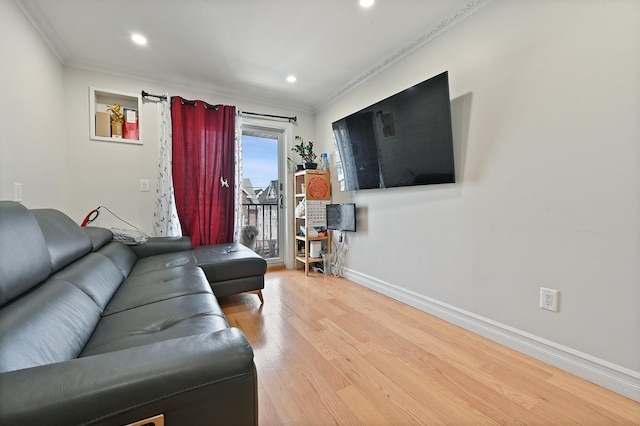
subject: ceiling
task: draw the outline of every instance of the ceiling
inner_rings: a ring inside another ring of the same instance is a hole
[[[118,0],[98,1],[76,0],[14,0],[42,35],[64,65],[91,69],[229,96],[315,111],[364,80],[422,46],[480,7],[487,0],[377,0],[368,10],[360,7],[357,0]],[[130,38],[133,33],[140,33],[148,39],[147,46],[136,46]],[[296,83],[287,83],[286,78],[290,73],[297,77]]]

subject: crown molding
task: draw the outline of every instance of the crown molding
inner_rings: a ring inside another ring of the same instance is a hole
[[[395,51],[390,55],[360,74],[322,101],[314,105],[295,102],[275,101],[268,96],[252,100],[262,103],[277,104],[288,108],[295,107],[300,108],[306,112],[315,113],[323,109],[363,83],[400,61],[407,56],[421,48],[485,5],[493,0],[474,0],[469,2],[450,16],[429,29],[413,40]],[[14,0],[14,2],[42,37],[62,65],[84,69],[91,69],[112,74],[134,77],[131,73],[98,70],[96,64],[86,64],[74,60],[56,32],[33,0]],[[210,92],[212,88],[208,86],[195,85]],[[238,97],[242,95],[233,91],[228,96]],[[183,83],[179,86],[191,86]],[[220,88],[216,88],[215,92],[220,92]],[[166,84],[172,81],[161,81]]]
[[[61,42],[58,36],[40,10],[31,0],[14,0],[14,2],[38,32],[45,41],[58,60],[64,65],[70,54]]]
[[[439,36],[470,15],[493,0],[473,0],[458,10],[451,16],[443,20],[433,27],[430,28],[415,39],[397,50],[392,54],[350,81],[344,86],[316,106],[316,111],[320,111],[361,84],[393,65],[397,63],[410,54],[416,51]]]
[[[278,108],[283,111],[288,111],[281,114],[289,114],[294,112],[301,113],[314,114],[314,110],[311,105],[298,102],[293,102],[288,99],[268,94],[254,94],[248,97],[242,90],[231,89],[220,86],[205,84],[198,82],[191,82],[180,80],[174,80],[158,77],[149,76],[141,77],[139,72],[132,70],[121,70],[107,68],[103,65],[97,65],[93,63],[86,63],[78,61],[68,61],[64,64],[67,68],[114,76],[131,80],[135,80],[143,84],[147,83],[164,87],[164,89],[153,89],[168,92],[171,97],[174,90],[186,90],[200,92],[207,95],[211,95],[214,99],[219,98],[228,98],[226,102],[230,100],[236,102],[244,102],[254,105],[272,108]],[[221,103],[218,101],[211,101],[211,103]],[[238,109],[242,109],[238,104]]]

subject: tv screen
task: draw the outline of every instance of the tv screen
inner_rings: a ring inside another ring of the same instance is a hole
[[[344,204],[330,204],[326,205],[327,229],[332,230],[347,231],[356,232],[356,209],[354,203],[346,203]]]
[[[399,187],[403,186],[454,183],[455,179],[450,99],[449,94],[448,71],[436,76],[332,123],[336,146],[336,161],[339,186],[341,191],[349,191],[361,189]]]

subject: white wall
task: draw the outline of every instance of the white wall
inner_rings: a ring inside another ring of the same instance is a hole
[[[14,182],[22,183],[23,203],[31,208],[48,207],[65,208],[67,191],[66,182],[67,149],[66,144],[66,130],[63,119],[64,114],[63,70],[61,64],[40,36],[13,2],[2,0],[0,4],[0,54],[3,64],[0,68],[0,91],[1,95],[0,110],[0,200],[14,200]]]
[[[313,114],[271,105],[259,104],[245,100],[228,98],[199,90],[171,87],[164,84],[73,68],[65,67],[64,73],[65,89],[66,124],[69,136],[67,143],[69,148],[70,199],[67,213],[80,221],[88,211],[100,205],[104,205],[129,222],[151,234],[157,184],[157,166],[159,142],[159,104],[153,101],[143,102],[140,123],[143,130],[143,145],[136,145],[89,140],[89,86],[129,93],[138,93],[142,90],[156,94],[178,95],[188,99],[200,99],[213,104],[234,105],[241,110],[288,116],[298,116],[298,126],[279,121],[258,120],[245,117],[244,121],[257,123],[267,126],[274,125],[286,128],[290,143],[297,134],[312,135],[315,131]],[[150,192],[139,191],[140,179],[149,179]],[[107,225],[119,226],[115,219]]]
[[[0,199],[12,200],[14,196],[14,181],[22,184],[24,205],[31,208],[52,207],[62,210],[79,223],[91,209],[103,204],[124,219],[151,234],[157,175],[156,171],[159,137],[159,108],[156,102],[145,102],[141,114],[141,125],[144,135],[143,145],[131,145],[89,140],[89,86],[136,94],[144,89],[150,93],[175,95],[235,106],[241,110],[278,115],[299,117],[297,124],[244,117],[245,122],[267,127],[273,126],[284,130],[287,144],[282,160],[284,165],[295,135],[301,135],[308,139],[315,133],[315,118],[312,112],[286,107],[221,96],[209,89],[175,86],[128,77],[63,66],[40,35],[12,1],[0,0],[0,22],[3,36],[0,40],[0,55],[9,60],[0,70],[0,87],[3,101],[0,108]],[[105,226],[124,226],[109,214],[102,214],[95,224]],[[140,179],[149,179],[150,192],[139,191]]]
[[[156,102],[145,102],[141,114],[141,125],[144,135],[143,145],[131,145],[90,140],[89,87],[93,86],[120,92],[135,93],[145,90],[151,93],[177,95],[190,99],[201,99],[210,103],[234,105],[240,110],[278,115],[299,117],[297,124],[246,117],[245,122],[267,127],[272,126],[283,129],[288,146],[282,153],[283,161],[290,155],[294,136],[299,134],[309,140],[315,132],[315,117],[311,111],[301,111],[293,108],[225,97],[203,88],[180,87],[128,77],[63,66],[40,35],[12,1],[0,0],[0,54],[6,60],[0,70],[0,87],[2,94],[0,105],[0,199],[14,199],[14,181],[22,184],[24,204],[30,208],[52,207],[62,210],[79,223],[92,208],[104,205],[129,222],[149,233],[152,229],[157,173],[159,126],[159,110]],[[104,213],[95,224],[106,226],[123,226],[115,219]],[[149,179],[150,192],[139,192],[140,179]]]
[[[495,0],[427,45],[323,109],[316,115],[317,138],[330,147],[332,122],[436,74],[448,69],[452,102],[458,184],[339,193],[333,199],[357,202],[359,231],[351,236],[347,264],[351,277],[383,289],[454,308],[579,353],[640,376],[640,84],[640,1],[540,1]],[[559,313],[541,310],[538,306],[541,285],[561,291]]]

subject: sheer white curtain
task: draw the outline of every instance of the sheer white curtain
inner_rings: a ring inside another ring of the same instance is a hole
[[[156,193],[156,202],[154,214],[153,231],[155,236],[182,236],[182,231],[176,209],[171,168],[172,161],[171,118],[168,99],[168,94],[166,100],[159,101],[160,125],[160,133],[158,167],[158,183]]]
[[[235,211],[234,218],[235,222],[234,227],[234,241],[238,241],[242,225],[243,209],[242,203],[243,199],[242,194],[242,185],[243,181],[242,170],[242,118],[239,112],[236,116],[235,143],[235,203]]]

